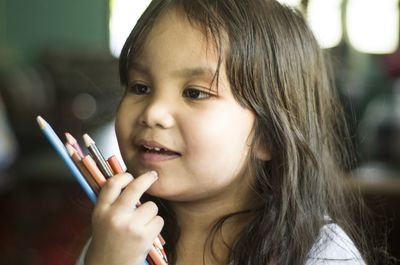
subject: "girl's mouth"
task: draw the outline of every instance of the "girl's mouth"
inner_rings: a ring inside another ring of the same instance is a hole
[[[144,143],[139,145],[139,151],[140,159],[143,164],[153,164],[153,163],[165,161],[174,159],[180,157],[181,155],[180,153],[170,150],[164,147],[160,147],[162,146],[158,144]]]

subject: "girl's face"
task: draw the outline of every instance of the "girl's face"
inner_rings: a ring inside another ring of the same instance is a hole
[[[211,41],[207,41],[202,31],[194,27],[175,12],[164,14],[150,32],[143,46],[140,57],[132,58],[131,68],[128,77],[128,87],[117,114],[116,129],[121,152],[129,171],[136,176],[150,170],[157,170],[160,179],[147,191],[152,195],[175,201],[191,201],[211,198],[225,194],[236,194],[248,189],[251,179],[246,169],[246,165],[255,117],[254,113],[240,106],[234,99],[225,71],[224,60],[221,65],[218,82],[212,82],[218,65],[218,56]]]

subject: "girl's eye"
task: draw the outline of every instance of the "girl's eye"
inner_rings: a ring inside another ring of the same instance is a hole
[[[131,93],[138,94],[147,94],[151,92],[151,88],[148,86],[141,84],[135,84],[131,86],[130,86],[129,90]]]
[[[185,97],[187,97],[191,99],[205,99],[211,97],[211,94],[197,89],[191,88],[189,88],[184,90],[183,95]]]

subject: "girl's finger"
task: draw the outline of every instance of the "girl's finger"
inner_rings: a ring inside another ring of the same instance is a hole
[[[142,175],[134,180],[126,186],[124,190],[121,194],[117,199],[114,204],[126,208],[133,209],[136,204],[145,191],[158,179],[158,175],[155,171],[151,171]]]
[[[146,230],[146,235],[148,235],[152,240],[153,243],[156,238],[161,232],[164,225],[164,220],[161,216],[157,215],[155,215],[145,227],[144,229]]]
[[[133,217],[139,224],[144,225],[148,224],[157,214],[158,213],[158,209],[157,205],[153,202],[150,201],[140,205],[133,213]]]
[[[123,174],[118,174],[107,180],[107,181],[100,191],[98,198],[98,205],[112,205],[121,193],[122,191],[133,179],[132,175],[128,173],[121,173]]]

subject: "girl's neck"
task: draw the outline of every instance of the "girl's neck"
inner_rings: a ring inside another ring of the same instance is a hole
[[[170,202],[173,208],[181,231],[177,248],[179,260],[177,264],[186,264],[190,258],[190,263],[194,265],[193,261],[198,260],[199,264],[203,264],[203,253],[208,264],[221,264],[211,258],[210,243],[212,241],[207,241],[211,235],[212,229],[218,220],[225,215],[245,210],[253,207],[254,203],[254,194],[249,185],[248,188],[243,188],[231,191],[226,194],[220,194],[206,200],[200,200],[189,202]],[[213,249],[219,256],[220,261],[227,259],[229,253],[227,248],[233,245],[235,239],[249,220],[249,215],[240,215],[227,219],[223,224],[220,231],[215,234]]]

